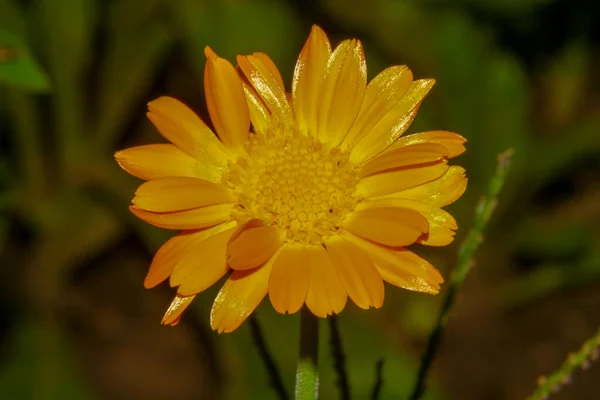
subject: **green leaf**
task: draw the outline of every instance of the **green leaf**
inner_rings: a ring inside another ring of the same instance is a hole
[[[547,129],[556,130],[556,128],[563,128],[574,122],[586,108],[586,92],[592,85],[590,81],[592,74],[592,53],[589,49],[591,45],[584,40],[578,38],[565,45],[559,54],[551,59],[547,69],[541,76],[541,83],[544,96],[543,118]]]
[[[160,65],[164,62],[165,56],[173,41],[171,33],[166,24],[160,19],[159,8],[147,1],[136,0],[130,1],[113,3],[110,11],[107,49],[100,68],[98,110],[98,139],[101,147],[112,150],[116,138],[124,124],[127,116],[137,104],[136,100],[148,90]],[[124,15],[137,17],[129,21],[124,21]]]
[[[511,167],[516,175],[522,170],[528,167],[530,152],[533,147],[530,122],[531,110],[530,97],[530,83],[522,65],[511,55],[501,52],[493,52],[486,57],[486,61],[482,69],[484,73],[482,85],[478,90],[478,100],[485,106],[479,116],[481,127],[474,141],[477,148],[469,148],[468,157],[477,168],[471,168],[468,173],[476,184],[484,181],[494,173],[494,165],[488,161],[495,158],[497,154],[505,149],[510,148],[514,149],[514,155],[511,160]],[[508,181],[503,192],[504,200],[508,203],[514,194],[514,189],[521,183],[517,178]]]
[[[4,30],[0,30],[0,82],[22,89],[37,92],[47,92],[50,88],[50,84],[47,76],[39,64],[32,55],[23,38],[18,37]]]
[[[86,131],[86,100],[89,96],[89,88],[85,84],[87,68],[91,62],[94,35],[98,14],[96,0],[37,0],[31,10],[31,20],[34,36],[40,47],[40,54],[48,68],[55,90],[51,99],[53,108],[59,160],[66,164],[72,164],[77,159],[83,157],[84,133]],[[68,168],[63,168],[69,172]]]
[[[498,294],[504,307],[510,309],[517,309],[526,304],[561,293],[563,293],[567,290],[593,284],[600,281],[600,251],[591,252],[586,258],[577,263],[561,264],[552,264],[542,265],[526,275],[510,281],[500,287]]]
[[[290,6],[283,2],[236,2],[235,8],[226,2],[207,2],[192,0],[183,0],[169,3],[172,9],[177,28],[181,30],[190,59],[197,72],[203,72],[205,63],[204,48],[208,45],[219,55],[233,62],[236,55],[260,51],[268,54],[275,62],[280,69],[284,78],[288,83],[299,51],[301,47],[302,39],[296,19]]]
[[[496,15],[517,16],[522,15],[526,16],[534,11],[556,0],[489,0],[485,1],[475,0],[462,0],[461,2],[470,7],[482,9],[490,13],[495,13]]]

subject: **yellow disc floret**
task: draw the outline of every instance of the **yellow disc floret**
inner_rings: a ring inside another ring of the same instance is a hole
[[[349,163],[348,154],[336,148],[332,149],[313,138],[292,133],[281,131],[276,134],[251,134],[246,146],[246,153],[229,166],[229,171],[223,177],[223,183],[238,195],[237,205],[234,210],[233,217],[242,223],[254,219],[260,220],[267,225],[275,224],[281,228],[285,241],[320,245],[329,236],[336,233],[342,218],[354,209],[358,201],[355,192],[357,180],[357,169]]]

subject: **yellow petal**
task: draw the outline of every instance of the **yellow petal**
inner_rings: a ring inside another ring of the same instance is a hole
[[[455,234],[454,230],[458,229],[456,222],[452,215],[438,207],[423,203],[423,202],[395,197],[396,198],[383,198],[365,201],[360,204],[361,209],[373,207],[377,208],[382,207],[398,207],[411,210],[418,213],[424,217],[428,223],[429,229],[422,237],[418,238],[417,242],[425,245],[436,246],[444,246],[450,244],[454,239]],[[357,231],[356,234],[360,235]]]
[[[392,151],[399,148],[411,145],[423,143],[433,143],[443,145],[448,151],[448,158],[452,158],[462,154],[465,150],[464,144],[467,140],[458,134],[452,132],[442,131],[429,131],[408,135],[400,138],[385,151]]]
[[[262,60],[252,55],[246,56],[237,56],[238,65],[248,81],[256,91],[273,116],[284,124],[291,124],[292,120],[291,110],[283,87],[279,85],[278,80],[271,72]]]
[[[325,33],[318,26],[313,25],[310,35],[305,44],[296,63],[292,84],[292,98],[294,109],[297,119],[298,128],[300,133],[312,136],[316,136],[319,95],[320,87],[326,72],[327,64],[331,54],[331,46]]]
[[[241,81],[234,67],[226,60],[215,55],[211,52],[207,52],[208,56],[204,73],[204,84],[208,110],[217,133],[224,144],[229,148],[241,148],[247,140],[250,122],[248,109]]]
[[[362,139],[365,133],[370,131],[385,114],[395,105],[399,102],[412,83],[413,77],[412,73],[407,66],[392,66],[378,74],[367,86],[365,95],[358,115],[350,131],[342,143],[345,149],[352,148],[358,140]]]
[[[261,61],[275,79],[278,85],[285,90],[285,86],[282,78],[280,72],[275,64],[272,60],[267,54],[260,52],[256,52],[252,54],[252,55]]]
[[[191,296],[183,297],[177,294],[165,314],[161,322],[162,324],[174,326],[177,325],[181,318],[182,314],[185,310],[191,303],[196,296]]]
[[[139,187],[132,202],[138,207],[147,211],[160,212],[164,212],[184,210],[218,204],[233,202],[235,198],[225,186],[200,179],[187,177],[174,177],[170,178],[155,179],[144,183]]]
[[[199,161],[201,166],[205,166],[223,171],[226,167],[231,155],[215,135],[197,115],[185,105],[174,98],[163,96],[149,103],[147,115],[162,135],[181,150]]]
[[[174,236],[161,246],[154,257],[143,285],[147,288],[155,287],[169,277],[177,264],[185,255],[192,251],[197,244],[206,239],[224,230],[229,229],[235,226],[236,222],[231,222],[219,225],[199,231],[184,231]]]
[[[248,84],[244,83],[243,86],[244,92],[249,109],[250,118],[254,132],[260,134],[266,133],[269,126],[271,118],[270,113],[266,106],[254,89]]]
[[[425,166],[407,167],[391,170],[366,177],[358,181],[357,188],[357,193],[361,196],[367,198],[380,196],[405,190],[436,180],[446,173],[448,167],[445,159],[434,164]]]
[[[233,235],[227,248],[227,258],[229,266],[235,270],[242,270],[254,268],[268,261],[281,245],[281,233],[279,227],[272,225],[262,225],[258,220],[252,220],[243,226]]]
[[[386,151],[375,157],[364,164],[359,173],[359,177],[363,177],[387,170],[429,163],[442,160],[447,157],[448,151],[444,146],[438,144],[428,143],[424,143],[398,148],[392,151]]]
[[[320,89],[318,103],[318,129],[317,134],[320,140],[333,146],[338,146],[347,134],[353,123],[359,110],[365,93],[367,74],[363,49],[360,41],[354,39],[344,41],[338,45],[329,59],[326,74]]]
[[[116,152],[114,156],[119,165],[126,171],[132,175],[145,180],[179,176],[188,177],[201,177],[208,180],[214,181],[219,179],[220,175],[216,169],[208,168],[210,166],[199,166],[196,160],[172,144],[153,144],[149,145],[137,146]],[[199,175],[204,173],[204,177]]]
[[[221,289],[214,302],[212,307],[210,319],[212,329],[218,331],[219,333],[232,331],[239,327],[244,320],[254,311],[268,292],[268,286],[269,278],[272,268],[273,261],[277,256],[277,252],[269,261],[262,266],[251,270],[233,271]]]
[[[373,261],[384,280],[396,286],[410,290],[433,294],[438,294],[443,279],[438,270],[426,261],[409,251],[403,248],[391,248],[382,246],[356,236],[348,232],[344,231],[342,236],[369,254],[369,256]]]
[[[366,239],[390,246],[406,246],[412,244],[424,234],[428,232],[429,228],[427,221],[419,212],[413,210],[387,206],[359,209],[349,214],[343,222],[343,227],[353,233]]]
[[[416,115],[419,106],[426,95],[434,85],[435,81],[431,79],[413,81],[410,87],[398,102],[386,113],[377,122],[368,132],[364,132],[362,138],[358,140],[351,152],[350,156],[350,160],[357,164],[363,163],[387,148],[397,140],[408,128]]]
[[[306,245],[299,244],[295,245],[286,245],[282,247],[277,257],[274,257],[273,266],[269,279],[269,296],[271,303],[276,311],[291,314],[297,312],[302,306],[306,299],[309,282],[309,253],[306,249]]]
[[[396,260],[393,262],[383,258],[376,258],[374,261],[376,267],[385,281],[395,286],[405,289],[434,295],[439,293],[440,285],[444,280],[438,281],[434,278],[429,279],[423,278],[415,274],[412,270],[428,265],[432,270],[431,276],[437,276],[437,270],[426,261],[406,249],[397,249],[398,254],[395,255]]]
[[[229,270],[226,260],[226,249],[228,241],[235,231],[234,227],[215,234],[201,241],[197,242],[193,248],[180,259],[172,273],[170,279],[170,285],[173,287],[178,287],[177,293],[183,296],[194,295],[205,290],[216,282]]]
[[[380,274],[373,264],[371,260],[363,250],[340,236],[331,236],[325,242],[328,254],[335,267],[339,279],[349,296],[356,304],[360,308],[367,309],[371,306],[378,308],[382,306],[384,297],[384,285]]]
[[[454,202],[466,191],[467,181],[464,168],[457,166],[450,166],[447,172],[440,177],[427,183],[396,193],[385,197],[396,197],[415,200],[434,206],[443,207]]]
[[[200,229],[216,225],[229,220],[231,211],[233,204],[229,203],[181,211],[160,213],[143,210],[135,206],[130,206],[130,211],[139,218],[150,224],[167,229],[183,230],[196,229]]]
[[[336,270],[329,257],[326,250],[321,246],[311,246],[306,248],[309,254],[309,281],[306,299],[306,305],[314,315],[324,318],[329,315],[340,313],[344,308],[346,304],[348,296],[339,279]]]

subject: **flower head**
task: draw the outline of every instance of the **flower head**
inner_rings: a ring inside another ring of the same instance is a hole
[[[437,269],[405,247],[415,243],[433,246],[449,245],[457,227],[454,218],[441,208],[455,201],[467,187],[463,168],[446,164],[449,159],[463,153],[465,139],[453,132],[433,131],[403,136],[435,81],[429,79],[415,80],[407,66],[393,66],[383,71],[367,84],[365,58],[360,40],[345,40],[333,50],[323,30],[314,26],[295,67],[290,95],[285,91],[283,81],[272,60],[262,53],[237,57],[237,68],[208,48],[204,82],[208,109],[216,134],[193,112],[174,98],[162,97],[149,103],[148,117],[171,144],[143,145],[118,152],[115,159],[130,174],[146,180],[137,191],[130,210],[141,219],[156,226],[181,231],[163,245],[154,258],[144,284],[150,289],[168,278],[178,292],[162,322],[175,325],[195,295],[229,274],[212,307],[211,328],[225,333],[236,329],[268,294],[273,307],[281,313],[296,313],[304,304],[319,318],[342,311],[349,296],[360,308],[381,307],[384,297],[384,281],[409,290],[437,294],[443,280]]]

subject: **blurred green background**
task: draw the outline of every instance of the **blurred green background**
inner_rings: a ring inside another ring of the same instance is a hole
[[[433,77],[438,81],[410,131],[441,129],[457,131],[468,139],[468,151],[454,162],[465,166],[470,180],[466,196],[450,207],[461,227],[454,244],[442,249],[416,248],[448,276],[454,265],[458,246],[471,224],[474,207],[493,172],[497,153],[511,147],[515,150],[514,162],[475,266],[459,298],[433,369],[431,399],[522,399],[533,390],[537,376],[551,371],[600,326],[600,2],[580,0],[514,0],[326,1],[82,0],[0,0],[0,398],[12,399],[275,399],[246,324],[232,334],[218,336],[208,328],[208,312],[219,285],[200,295],[177,328],[158,325],[174,292],[166,284],[150,292],[141,285],[154,252],[172,233],[138,222],[126,209],[139,182],[118,168],[112,157],[113,151],[134,145],[164,141],[145,117],[145,103],[163,94],[178,97],[207,119],[202,83],[205,45],[233,61],[234,56],[260,50],[271,55],[289,84],[295,60],[313,22],[321,25],[334,43],[356,36],[364,42],[370,78],[388,65],[409,64],[416,77]],[[418,362],[442,299],[388,287],[384,308],[366,313],[349,304],[339,318],[354,398],[368,398],[375,378],[375,362],[385,358],[383,399],[405,398],[413,386]],[[299,316],[277,316],[266,300],[257,313],[267,339],[291,392],[297,352]],[[600,370],[596,365],[556,395],[556,399],[596,399]],[[326,324],[322,324],[322,399],[337,399]]]

